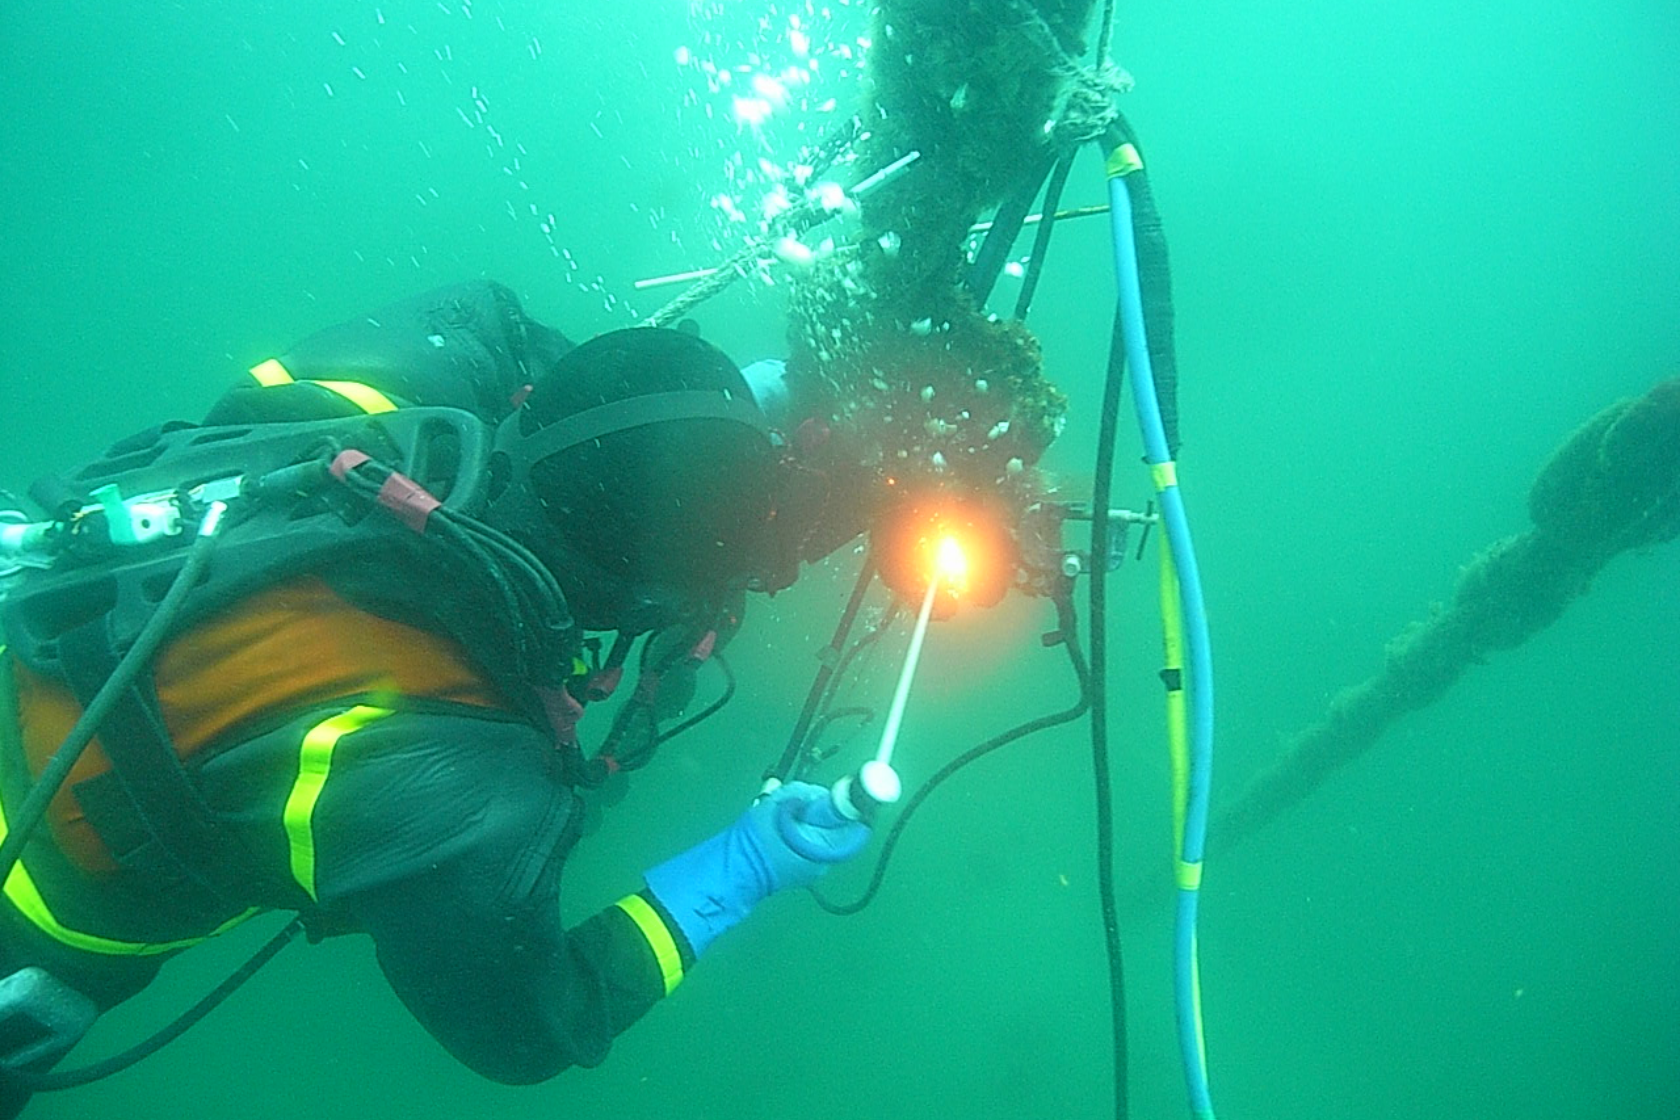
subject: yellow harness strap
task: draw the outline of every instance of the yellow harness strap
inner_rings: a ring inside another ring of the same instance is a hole
[[[336,380],[313,380],[306,383],[320,386],[345,398],[368,414],[374,414],[395,411],[398,406],[381,392],[360,382]]]
[[[298,383],[316,385],[339,395],[370,415],[397,410],[397,405],[381,391],[360,382],[344,380],[308,380],[298,382],[279,360],[270,358],[250,368],[249,373],[259,385],[266,388]]]

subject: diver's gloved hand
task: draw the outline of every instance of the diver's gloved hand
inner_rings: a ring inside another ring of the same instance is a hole
[[[680,928],[697,958],[713,940],[745,917],[757,903],[779,889],[810,886],[833,864],[857,854],[869,839],[869,826],[839,816],[827,788],[795,781],[756,801],[732,826],[695,847],[650,869],[644,876],[649,890]]]

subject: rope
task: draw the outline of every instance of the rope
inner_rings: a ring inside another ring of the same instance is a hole
[[[644,320],[640,325],[650,327],[661,327],[679,319],[694,307],[718,294],[747,273],[747,267],[765,254],[765,239],[755,239],[737,251],[710,274],[699,281]]]
[[[1058,118],[1054,134],[1063,150],[1072,150],[1099,139],[1118,118],[1119,112],[1115,104],[1116,97],[1131,90],[1134,83],[1130,74],[1106,59],[1096,67],[1081,69],[1069,79],[1069,85],[1062,111]]]
[[[1062,78],[1068,88],[1053,131],[1058,147],[1065,151],[1072,151],[1101,137],[1119,114],[1114,102],[1115,97],[1130,90],[1134,83],[1131,75],[1108,60],[1108,48],[1112,27],[1114,5],[1111,0],[1105,7],[1096,64],[1088,67],[1082,65],[1064,49],[1054,30],[1035,6],[1019,0],[1010,0],[1010,5],[1020,16],[1019,25],[1052,60],[1051,69]]]
[[[1095,65],[1102,66],[1108,64],[1116,5],[1114,0],[1105,0],[1105,4],[1095,58]]]
[[[640,326],[661,327],[680,319],[690,310],[714,296],[750,272],[750,267],[770,254],[769,245],[791,231],[796,234],[827,215],[827,211],[809,201],[789,210],[768,226],[762,235],[751,240],[698,282],[645,319]],[[849,150],[862,133],[861,122],[854,116],[832,136],[814,149],[807,149],[808,163],[812,169],[810,179],[815,180],[828,172]]]

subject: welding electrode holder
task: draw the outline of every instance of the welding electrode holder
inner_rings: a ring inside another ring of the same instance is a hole
[[[830,788],[828,801],[817,800],[806,802],[790,798],[781,805],[775,819],[776,832],[787,847],[804,858],[821,863],[833,863],[837,858],[833,847],[814,841],[806,829],[812,824],[822,829],[846,828],[849,822],[870,825],[879,807],[897,801],[902,791],[901,779],[889,764],[876,758],[863,764],[856,774],[843,777]]]
[[[870,824],[882,806],[897,802],[902,794],[902,780],[890,763],[877,759],[871,759],[862,764],[855,774],[841,777],[830,790],[835,811],[847,819]]]

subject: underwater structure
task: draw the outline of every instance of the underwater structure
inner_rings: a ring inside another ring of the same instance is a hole
[[[1164,690],[1175,807],[1173,981],[1176,1033],[1191,1112],[1212,1119],[1195,936],[1213,742],[1213,669],[1199,572],[1175,456],[1179,445],[1171,288],[1165,239],[1137,136],[1114,102],[1130,81],[1109,59],[1114,0],[882,0],[873,12],[861,108],[849,124],[802,153],[794,174],[804,196],[783,195],[755,237],[715,268],[643,281],[640,286],[699,280],[643,323],[675,326],[691,308],[772,257],[789,266],[786,383],[806,419],[789,437],[802,462],[821,475],[832,519],[871,545],[786,748],[765,781],[800,776],[807,735],[847,709],[824,710],[836,677],[878,629],[847,645],[851,625],[875,578],[908,603],[923,601],[898,688],[907,689],[940,582],[921,573],[919,560],[953,536],[992,563],[961,567],[966,600],[986,606],[1008,590],[975,574],[988,568],[1056,607],[1056,624],[1042,641],[1065,652],[1079,688],[1074,704],[1003,731],[951,760],[909,797],[887,834],[871,885],[851,904],[822,903],[833,913],[857,913],[873,897],[896,838],[928,792],[970,761],[1037,731],[1089,717],[1098,895],[1108,969],[1115,1117],[1129,1115],[1125,984],[1114,886],[1115,838],[1107,727],[1107,573],[1118,564],[1126,524],[1160,524]],[[1114,320],[1097,424],[1094,481],[1088,502],[1061,501],[1035,466],[1066,420],[1067,400],[1045,375],[1039,342],[1024,324],[1055,223],[1076,153],[1096,146],[1108,202],[1080,213],[1106,212],[1115,266]],[[1116,510],[1110,505],[1121,404],[1130,396],[1159,513]],[[898,801],[898,779],[876,781],[897,728],[889,712],[876,757],[842,782],[852,808]],[[1008,319],[986,306],[1035,204],[1042,211]],[[1088,594],[1088,662],[1073,594],[1076,579]],[[823,237],[825,223],[843,212],[856,220],[846,233]],[[1088,24],[1094,24],[1094,61],[1082,64]],[[1090,535],[1083,550],[1065,535],[1077,523]]]
[[[1585,422],[1553,454],[1534,481],[1528,500],[1532,529],[1493,543],[1462,570],[1451,601],[1391,640],[1381,671],[1333,696],[1324,718],[1296,735],[1277,760],[1213,818],[1209,843],[1222,850],[1248,837],[1322,786],[1335,772],[1364,754],[1397,718],[1435,702],[1471,667],[1495,652],[1517,647],[1547,627],[1589,589],[1592,579],[1613,557],[1680,537],[1680,376],[1660,382],[1639,398],[1619,400]]]
[[[858,166],[868,170],[919,152],[905,173],[859,201],[862,234],[809,268],[793,285],[789,326],[790,368],[819,377],[840,410],[834,421],[886,469],[933,482],[946,475],[979,487],[1010,486],[1055,438],[1063,421],[1066,399],[1044,376],[1038,343],[1023,324],[989,315],[964,251],[975,221],[1025,186],[1034,191],[1057,156],[1092,138],[1069,119],[1071,59],[1084,53],[1093,0],[1067,0],[1039,5],[971,4],[971,18],[955,18],[947,0],[899,0],[882,4],[875,17],[868,95],[859,115],[864,130],[855,147]]]
[[[1102,136],[1115,119],[1114,95],[1130,83],[1113,65],[1085,66],[1096,0],[884,0],[872,16],[870,60],[862,101],[853,123],[807,154],[806,184],[818,184],[845,163],[863,176],[844,194],[813,190],[767,222],[763,234],[646,321],[667,326],[771,254],[795,266],[788,283],[789,379],[810,384],[828,405],[837,458],[869,468],[864,507],[877,508],[910,488],[1001,496],[1016,520],[1046,488],[1032,468],[1065,423],[1066,398],[1045,375],[1038,341],[1022,322],[1029,291],[1010,319],[986,312],[985,302],[1028,211],[1049,178],[1044,210],[1052,212],[1074,152]],[[797,239],[843,210],[854,215],[857,231],[814,252]],[[982,217],[998,232],[976,248],[974,231]]]

